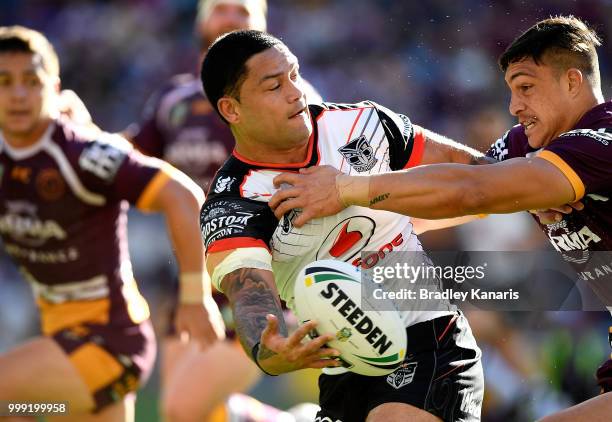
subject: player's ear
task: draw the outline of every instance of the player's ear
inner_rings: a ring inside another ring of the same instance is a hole
[[[240,110],[238,100],[229,96],[225,96],[220,98],[217,102],[217,106],[221,115],[223,116],[225,120],[231,124],[235,124],[239,122],[240,118]]]
[[[566,73],[568,92],[571,97],[575,97],[580,92],[584,79],[583,73],[577,68],[569,68]]]

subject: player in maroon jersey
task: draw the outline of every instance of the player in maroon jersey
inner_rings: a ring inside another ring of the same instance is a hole
[[[127,133],[141,152],[167,161],[188,175],[206,192],[215,173],[231,153],[235,143],[230,130],[216,115],[205,95],[194,64],[194,74],[175,75],[162,90],[151,97],[146,106],[140,124],[131,126]],[[162,366],[162,413],[171,421],[202,420],[231,393],[247,390],[259,377],[259,371],[242,352],[239,345],[233,340],[234,334],[231,321],[226,321],[228,341],[218,343],[210,349],[203,351],[193,351],[190,345],[181,343],[177,337],[171,323],[163,341]],[[195,30],[202,57],[216,37],[235,29],[266,29],[266,16],[267,4],[265,0],[208,0],[199,2]],[[215,291],[214,296],[220,307],[227,306],[225,296]],[[317,102],[321,97],[307,84],[309,98]],[[176,296],[168,296],[167,301],[176,303]],[[210,382],[201,384],[204,377]],[[231,315],[228,307],[224,315]]]
[[[133,394],[149,375],[155,356],[155,341],[149,319],[149,309],[134,280],[127,248],[126,208],[129,202],[143,210],[163,212],[167,218],[181,268],[181,303],[177,315],[177,326],[206,346],[224,333],[220,315],[205,282],[203,252],[198,234],[198,213],[203,192],[182,173],[159,160],[139,154],[126,140],[90,127],[84,127],[58,117],[59,63],[52,46],[41,33],[22,27],[0,27],[0,235],[5,248],[30,284],[40,311],[42,335],[0,356],[0,401],[19,402],[69,402],[70,420],[122,421],[133,420]]]
[[[580,20],[571,16],[550,18],[539,22],[515,40],[500,58],[500,64],[511,92],[510,112],[518,118],[519,123],[493,144],[487,155],[500,163],[478,166],[440,164],[412,169],[405,172],[364,177],[343,175],[333,168],[308,169],[303,175],[282,174],[275,182],[293,184],[294,188],[281,191],[270,202],[278,218],[292,208],[303,208],[303,214],[293,222],[299,227],[310,218],[334,214],[347,205],[352,204],[393,211],[423,218],[439,218],[478,213],[507,213],[525,210],[547,209],[581,200],[585,207],[563,215],[553,224],[539,224],[554,246],[576,269],[612,313],[612,278],[610,274],[612,243],[612,103],[603,100],[596,47],[600,45],[598,36]],[[598,372],[600,386],[606,394],[548,420],[589,420],[610,415],[612,411],[610,364],[609,360]]]

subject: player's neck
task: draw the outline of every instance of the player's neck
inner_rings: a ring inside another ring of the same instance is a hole
[[[261,143],[245,141],[237,141],[235,151],[241,156],[251,161],[260,163],[283,164],[291,164],[304,162],[307,158],[309,147],[308,137],[307,139],[294,146],[287,148],[278,148],[268,145],[262,145]]]
[[[13,133],[9,131],[3,131],[2,136],[4,140],[10,147],[18,149],[27,148],[37,143],[41,138],[52,122],[52,118],[46,118],[40,120],[30,131],[19,133]]]
[[[579,99],[579,103],[574,107],[569,108],[569,110],[576,110],[573,121],[569,130],[574,127],[582,118],[586,114],[598,105],[603,103],[604,99],[601,90],[590,90],[585,92],[583,96]]]

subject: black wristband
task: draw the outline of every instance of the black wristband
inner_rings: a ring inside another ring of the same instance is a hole
[[[273,374],[269,373],[264,369],[262,367],[259,363],[257,358],[259,350],[260,344],[260,342],[257,342],[253,347],[251,350],[251,355],[254,362],[261,371],[267,375],[272,376],[278,376],[277,374]]]

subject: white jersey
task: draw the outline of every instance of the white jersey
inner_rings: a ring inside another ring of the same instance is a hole
[[[272,255],[272,266],[277,287],[281,297],[291,309],[293,305],[293,288],[295,277],[305,265],[321,259],[338,259],[367,268],[377,265],[384,265],[391,251],[422,251],[422,246],[413,231],[410,217],[390,212],[352,206],[333,216],[312,220],[300,228],[293,227],[292,221],[298,211],[290,212],[278,221],[266,203],[274,193],[273,178],[281,172],[317,165],[331,165],[348,174],[371,174],[382,173],[418,165],[423,151],[424,136],[408,119],[374,103],[367,101],[358,104],[344,105],[326,103],[309,106],[313,124],[313,133],[309,141],[308,155],[304,162],[292,164],[254,163],[234,152],[215,176],[201,215],[202,235],[209,253],[245,247],[261,246],[267,248]],[[406,326],[451,313],[455,308],[446,302],[439,307],[442,311],[412,311],[401,313]]]

